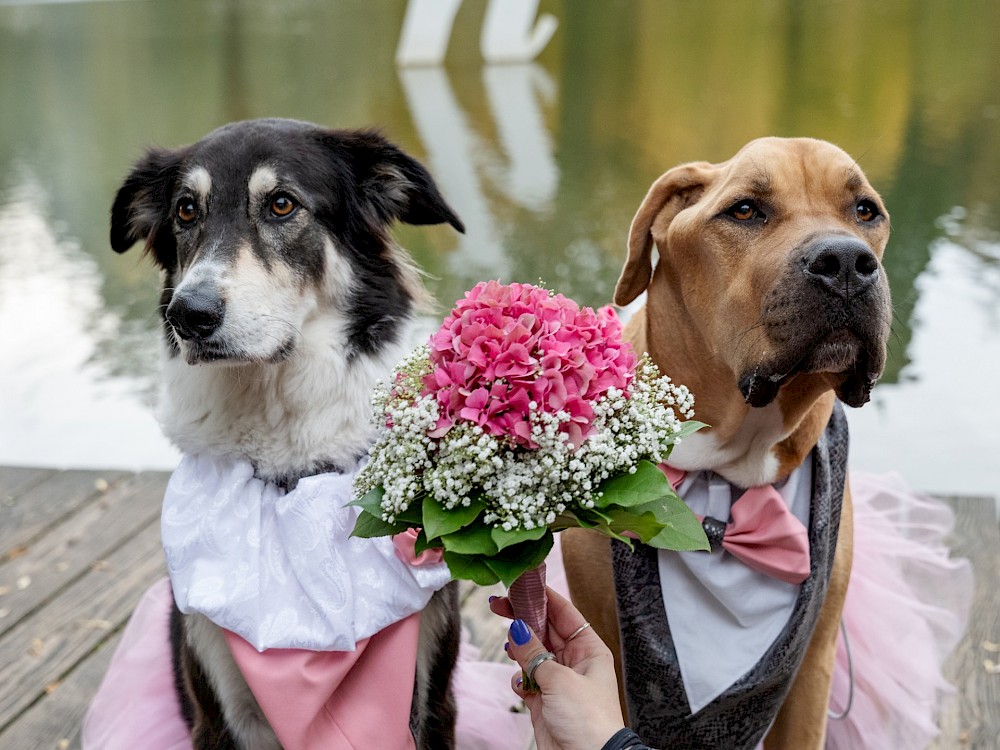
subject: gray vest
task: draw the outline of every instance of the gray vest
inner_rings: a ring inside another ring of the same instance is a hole
[[[813,488],[809,522],[810,576],[803,582],[790,619],[763,659],[706,707],[693,716],[690,712],[663,603],[655,548],[637,544],[634,553],[622,542],[611,543],[623,658],[624,681],[632,727],[647,745],[678,749],[753,750],[773,722],[805,653],[825,597],[837,542],[845,482],[848,447],[847,423],[840,402],[836,403],[829,423],[811,455],[813,463]]]

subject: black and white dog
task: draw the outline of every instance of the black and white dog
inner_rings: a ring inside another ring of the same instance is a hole
[[[161,304],[166,355],[159,417],[166,435],[185,453],[235,456],[251,461],[258,477],[292,489],[301,477],[354,466],[374,439],[369,400],[375,380],[385,377],[404,352],[407,325],[426,297],[417,269],[388,233],[394,220],[420,225],[447,223],[460,232],[465,230],[423,166],[372,131],[331,131],[301,121],[269,119],[228,124],[193,145],[175,150],[151,149],[134,167],[119,190],[111,212],[111,247],[120,254],[140,240],[163,273]],[[201,615],[181,615],[175,607],[172,626],[176,683],[196,748],[279,748],[278,741],[233,661],[220,629]],[[453,746],[454,707],[448,685],[458,645],[457,597],[453,583],[436,594],[422,617],[412,724],[418,748],[448,748]]]

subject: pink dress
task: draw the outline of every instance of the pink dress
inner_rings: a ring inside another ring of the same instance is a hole
[[[830,722],[826,747],[837,750],[914,750],[925,747],[938,732],[934,719],[950,688],[941,673],[940,665],[961,637],[967,622],[973,587],[968,561],[951,559],[943,542],[953,520],[946,505],[912,492],[897,476],[850,475],[855,515],[855,558],[844,618],[849,635],[855,680],[853,704],[846,718]],[[83,747],[95,750],[191,750],[173,687],[167,628],[171,591],[165,578],[152,587],[137,606],[83,724]],[[532,730],[526,714],[511,712],[516,699],[508,685],[513,665],[477,661],[476,648],[464,640],[454,681],[458,705],[457,747],[461,750],[521,749],[528,745]],[[330,683],[339,683],[344,693],[333,700],[350,702],[356,684],[329,667],[338,656],[312,652],[288,668],[288,680],[306,692],[311,681],[316,695],[282,736],[287,749],[321,747],[311,733],[324,722]],[[344,734],[347,743],[335,747],[396,747],[386,742],[384,717],[373,714],[362,716],[359,736]],[[842,712],[848,691],[846,652],[842,643],[835,670],[831,711]],[[547,559],[549,584],[566,591],[559,547]],[[253,652],[265,668],[282,660],[237,646],[234,653]],[[400,684],[413,670],[396,662]],[[273,699],[287,703],[280,687],[273,691]]]

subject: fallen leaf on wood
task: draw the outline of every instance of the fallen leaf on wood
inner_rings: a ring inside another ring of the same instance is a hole
[[[995,643],[988,641],[983,641],[981,644],[981,648],[989,652],[1000,652],[1000,644]]]
[[[983,664],[985,671],[989,674],[1000,674],[1000,664],[995,663],[989,659],[984,659]]]
[[[31,580],[30,576],[25,575],[18,578],[16,582],[16,586],[19,591],[22,591],[28,588],[31,584]]]
[[[44,647],[44,642],[39,638],[34,638],[27,652],[32,658],[38,658],[41,654]]]
[[[106,479],[102,478],[95,479],[95,487],[98,491],[103,493],[108,491],[110,487],[109,483]]]
[[[60,739],[57,744],[57,750],[67,750],[70,746],[70,739]]]
[[[81,627],[89,629],[109,630],[114,626],[110,621],[101,619],[90,619],[88,620],[79,620],[78,623]]]
[[[59,687],[61,685],[61,681],[57,680],[52,682],[45,686],[44,690],[46,695],[50,695],[56,691]]]
[[[91,564],[91,569],[94,571],[105,571],[110,570],[111,566],[107,560],[97,560]]]
[[[8,551],[6,558],[8,560],[13,560],[21,557],[25,555],[29,551],[29,547],[25,545],[15,547]]]

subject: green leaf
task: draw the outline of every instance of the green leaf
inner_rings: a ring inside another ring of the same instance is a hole
[[[477,499],[472,499],[469,506],[457,506],[449,511],[437,499],[428,496],[422,502],[422,525],[429,540],[452,533],[472,523],[485,508],[485,504]]]
[[[634,539],[625,536],[615,531],[609,526],[605,524],[592,527],[592,531],[596,532],[608,537],[622,542],[627,545],[630,549],[634,549]]]
[[[675,438],[684,438],[704,428],[710,426],[705,423],[695,420],[687,420],[682,422],[680,428],[676,434]]]
[[[541,564],[551,550],[555,540],[551,533],[546,533],[542,538],[536,541],[529,541],[510,546],[495,556],[485,559],[485,563],[508,588],[523,572]]]
[[[631,532],[638,536],[641,542],[647,543],[665,529],[665,525],[652,510],[641,511],[637,508],[625,508],[616,507],[605,509],[611,518],[608,528],[617,534],[622,535],[626,532]]]
[[[439,539],[432,543],[428,541],[422,528],[418,530],[418,532],[414,547],[414,556],[419,555],[424,551],[428,549],[440,549],[442,546]]]
[[[593,508],[588,509],[583,507],[573,509],[573,514],[581,521],[585,521],[588,526],[599,525],[606,525],[610,523],[613,518],[604,511]],[[615,508],[620,506],[611,506]]]
[[[547,529],[543,526],[538,526],[531,530],[517,529],[506,531],[501,527],[493,527],[491,533],[492,539],[499,551],[516,544],[526,541],[535,541],[541,538],[545,533]]]
[[[498,546],[492,536],[493,529],[479,520],[453,533],[442,536],[441,540],[445,550],[451,551],[462,554],[477,554],[486,556],[495,555],[499,550]]]
[[[553,524],[548,527],[551,531],[556,532],[571,528],[588,528],[589,526],[584,525],[575,515],[567,511],[557,516]]]
[[[591,520],[586,516],[581,517],[581,509],[577,509],[572,512],[567,512],[557,517],[556,521],[550,528],[554,531],[560,531],[569,528],[592,528],[601,522],[599,519]]]
[[[454,579],[470,580],[481,586],[487,586],[497,583],[500,579],[486,564],[483,558],[477,555],[465,555],[445,550],[444,559]]]
[[[652,546],[663,549],[676,550],[710,550],[709,542],[700,521],[685,503],[672,491],[658,501],[631,509],[635,511],[649,511],[655,514],[658,520],[664,524],[664,529],[646,543]]]
[[[630,507],[650,502],[659,498],[671,491],[669,482],[661,470],[652,462],[644,460],[639,462],[634,473],[619,475],[603,482],[599,489],[604,495],[595,498],[595,505],[600,508],[616,505],[623,507]]]
[[[400,513],[396,516],[396,521],[405,523],[410,526],[421,527],[423,522],[422,515],[422,499],[418,497],[409,503],[407,510]]]
[[[682,423],[680,428],[673,439],[674,441],[682,439],[696,432],[701,429],[710,426],[705,423],[694,420],[687,420]],[[672,442],[661,455],[664,461],[668,460],[675,446]]]
[[[373,515],[366,510],[362,510],[357,519],[356,524],[352,532],[352,536],[362,538],[370,538],[395,535],[406,529],[406,525],[396,524],[391,524],[382,520],[380,517]]]
[[[366,511],[372,515],[381,516],[381,502],[385,492],[383,487],[377,486],[360,498],[354,500],[346,505],[351,506],[359,507]]]

